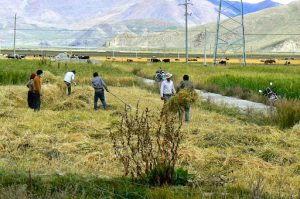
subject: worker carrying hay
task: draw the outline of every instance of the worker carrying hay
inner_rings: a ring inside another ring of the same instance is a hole
[[[41,101],[41,97],[42,95],[41,90],[41,86],[42,84],[41,79],[43,75],[43,71],[42,70],[38,70],[35,77],[34,76],[33,85],[33,107],[35,112],[40,111]]]
[[[190,114],[190,108],[191,104],[195,103],[199,98],[198,94],[195,92],[194,87],[191,81],[189,81],[189,76],[184,74],[183,79],[177,87],[177,91],[176,95],[171,98],[164,106],[164,110],[171,113],[179,113],[179,119],[181,123],[183,119],[183,112],[185,112],[185,121],[188,122],[190,121],[190,117],[189,112]]]
[[[109,92],[109,90],[103,79],[101,78],[97,72],[96,71],[93,75],[92,86],[95,90],[94,101],[94,109],[95,111],[98,110],[98,99],[100,98],[101,101],[104,109],[106,110],[107,109],[107,105],[105,100],[104,89],[108,92]]]
[[[176,92],[176,90],[175,90],[173,81],[171,80],[172,74],[168,73],[166,75],[166,80],[164,80],[161,84],[160,92],[161,98],[166,103]]]
[[[72,84],[73,82],[76,87],[75,77],[76,71],[74,70],[71,71],[66,73],[64,77],[64,81],[67,86],[68,95],[71,95],[71,82]]]
[[[188,75],[184,75],[183,77],[183,81],[181,81],[179,85],[177,87],[177,92],[179,96],[182,95],[183,90],[186,90],[187,93],[191,95],[187,100],[189,100],[190,101],[186,101],[183,105],[182,103],[183,106],[179,108],[179,118],[181,122],[183,119],[183,110],[185,113],[185,121],[188,122],[189,122],[190,118],[189,116],[190,110],[190,106],[191,100],[193,101],[191,93],[194,92],[194,87],[193,83],[189,80],[189,76]],[[183,98],[183,96],[180,97]]]

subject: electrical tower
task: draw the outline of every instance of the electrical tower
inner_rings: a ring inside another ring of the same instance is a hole
[[[219,0],[219,10],[218,15],[216,36],[214,54],[214,64],[217,64],[221,60],[227,58],[227,55],[232,55],[240,60],[242,65],[246,65],[246,56],[245,41],[244,18],[243,1],[241,0],[237,2],[226,0]]]

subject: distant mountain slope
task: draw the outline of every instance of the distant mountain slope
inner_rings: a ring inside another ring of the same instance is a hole
[[[150,32],[178,30],[184,25],[184,6],[179,6],[185,0],[84,0],[18,0],[7,1],[0,0],[3,9],[0,9],[1,20],[0,21],[0,37],[6,42],[3,42],[4,46],[11,46],[13,34],[13,16],[16,11],[18,17],[17,28],[17,44],[20,46],[35,46],[43,41],[47,43],[51,46],[81,46],[100,47],[105,44],[110,43],[110,39],[123,32],[142,36]],[[214,22],[217,18],[218,0],[192,0],[193,5],[188,8],[192,14],[189,18],[189,23],[190,27]],[[245,3],[245,13],[253,12],[266,8],[281,5],[270,0],[266,0],[256,4]],[[233,8],[230,12],[234,15],[235,12]],[[231,3],[236,4],[236,2]]]
[[[300,34],[300,0],[279,7],[266,9],[258,12],[246,15],[244,19],[245,27],[247,50],[272,51],[285,52],[300,51],[300,36],[296,34]],[[162,48],[183,49],[184,47],[184,30],[179,30],[172,32],[167,32],[159,34],[155,33],[140,37],[136,37],[124,40],[121,35],[117,36],[110,45],[114,48],[122,41],[123,48],[127,44],[128,47],[140,46],[138,44],[150,44],[155,48],[164,49]],[[215,34],[216,26],[215,22],[210,24],[190,28],[189,43],[190,48],[202,53],[204,42],[203,36],[205,26],[208,32],[208,47],[213,48],[215,40]]]

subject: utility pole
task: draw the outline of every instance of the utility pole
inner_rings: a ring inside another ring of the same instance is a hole
[[[13,54],[14,58],[16,54],[15,46],[16,48],[16,27],[17,13],[15,13],[14,22],[14,43]]]
[[[193,5],[194,4],[187,2],[191,0],[185,0],[185,3],[183,4],[178,4],[181,5],[185,6],[185,32],[186,36],[185,34],[186,39],[185,37],[186,53],[186,62],[188,65],[188,60],[189,56],[188,51],[188,16],[191,16],[191,13],[188,13],[188,7],[189,5]]]
[[[204,66],[207,66],[207,55],[206,51],[207,39],[207,30],[205,26],[205,33],[204,38],[205,36],[204,41]]]

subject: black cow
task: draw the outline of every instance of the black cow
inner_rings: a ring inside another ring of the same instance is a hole
[[[133,60],[131,59],[127,59],[127,62],[133,62]]]
[[[195,58],[191,58],[189,59],[187,60],[189,61],[199,61]]]
[[[168,63],[172,62],[169,60],[171,59],[163,59],[163,62]]]
[[[162,61],[161,60],[156,58],[151,58],[151,60],[149,60],[153,63],[157,63]]]
[[[90,59],[90,56],[84,55],[82,55],[77,57],[80,59]]]
[[[223,60],[219,61],[219,64],[224,65],[228,64],[227,63],[227,61],[226,60]]]
[[[264,59],[264,64],[271,64],[276,63],[276,60],[272,59],[266,59],[265,61]]]

